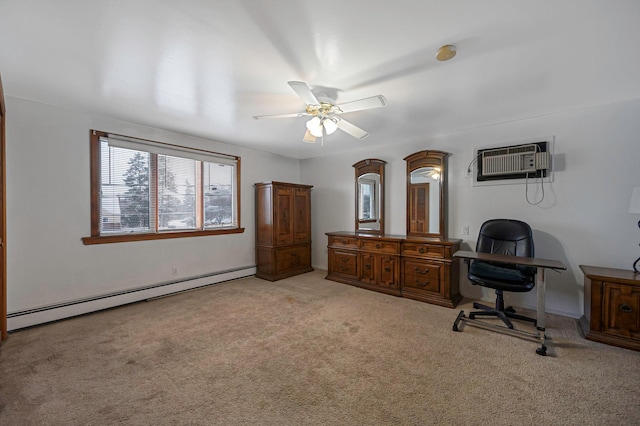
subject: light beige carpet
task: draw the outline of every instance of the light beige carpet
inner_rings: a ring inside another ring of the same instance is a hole
[[[377,293],[325,280],[323,270],[272,283],[252,277],[12,333],[0,350],[0,425],[405,425],[540,424],[563,425],[640,425],[640,353],[588,341],[580,336],[575,320],[548,314],[549,356],[535,355],[537,343],[468,326],[457,334],[450,328],[459,311]],[[469,309],[468,301],[458,308]]]

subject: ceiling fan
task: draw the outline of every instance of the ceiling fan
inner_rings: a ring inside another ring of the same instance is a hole
[[[289,81],[288,83],[291,87],[306,104],[305,111],[297,113],[254,116],[253,119],[278,118],[287,118],[307,116],[312,117],[306,124],[307,129],[302,141],[309,143],[314,143],[316,138],[331,134],[339,129],[358,139],[364,139],[369,135],[366,131],[343,119],[340,115],[351,112],[381,107],[387,104],[386,98],[381,95],[374,96],[337,105],[335,100],[326,95],[315,94],[306,83],[298,81]]]

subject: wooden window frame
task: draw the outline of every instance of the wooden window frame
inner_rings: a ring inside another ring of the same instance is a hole
[[[244,229],[241,225],[241,178],[240,157],[237,157],[236,172],[236,184],[237,188],[234,199],[237,206],[237,227],[216,229],[168,231],[164,230],[159,232],[156,230],[146,233],[114,234],[100,234],[100,210],[101,202],[100,198],[101,184],[101,160],[100,137],[108,137],[108,132],[90,130],[90,176],[91,198],[91,236],[82,238],[83,244],[87,245],[168,239],[191,237],[221,235],[243,233]],[[185,148],[175,145],[165,144],[172,147]],[[196,205],[198,205],[198,197],[196,197]],[[198,176],[202,176],[201,169]],[[156,205],[155,214],[158,210]]]

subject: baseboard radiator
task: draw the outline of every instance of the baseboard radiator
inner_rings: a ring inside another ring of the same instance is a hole
[[[257,268],[253,265],[215,272],[163,282],[105,294],[13,312],[7,313],[7,327],[9,331],[13,331],[28,327],[114,307],[173,294],[236,279],[255,275]]]

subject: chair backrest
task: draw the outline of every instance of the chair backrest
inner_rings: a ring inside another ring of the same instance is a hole
[[[477,252],[527,257],[534,257],[534,244],[531,227],[526,223],[522,221],[510,219],[493,219],[484,222],[480,229],[476,247]],[[523,272],[530,274],[534,271],[527,267],[517,267]]]

